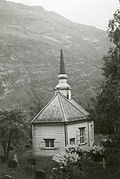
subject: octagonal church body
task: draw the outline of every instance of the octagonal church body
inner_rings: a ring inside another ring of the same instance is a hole
[[[85,110],[71,98],[71,87],[68,85],[67,80],[67,76],[65,73],[65,68],[62,49],[60,55],[60,72],[58,76],[59,83],[58,84],[55,88],[55,93],[53,97],[48,103],[35,117],[32,121],[32,130],[33,150],[33,154],[37,156],[40,155],[44,156],[48,156],[60,153],[61,152],[65,151],[65,147],[74,145],[77,146],[81,146],[81,148],[86,150],[90,148],[93,144],[94,142],[94,122],[89,120],[88,121],[88,117],[89,113]]]

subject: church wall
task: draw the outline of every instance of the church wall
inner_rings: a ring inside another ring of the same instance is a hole
[[[90,135],[89,133],[90,137],[90,146],[91,148],[94,143],[94,121],[90,121],[92,122],[89,122],[89,131]]]
[[[64,125],[62,124],[56,124],[58,125],[50,124],[39,124],[35,126],[32,126],[33,143],[33,153],[34,155],[38,155],[47,156],[56,154],[61,152],[65,150],[65,142],[64,129]],[[46,149],[45,147],[45,143],[44,139],[55,139],[55,149]]]
[[[81,122],[73,124],[69,124],[67,125],[68,137],[68,145],[70,145],[70,140],[71,138],[75,138],[75,144],[76,146],[79,142],[79,128],[85,127],[85,140],[84,144],[81,145],[81,148],[86,149],[87,149],[87,148],[92,146],[94,141],[94,126],[93,121],[91,122]]]

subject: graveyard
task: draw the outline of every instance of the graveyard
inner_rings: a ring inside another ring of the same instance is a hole
[[[13,156],[11,152],[8,161],[4,161],[2,157],[0,159],[0,179],[42,179],[40,178],[45,179],[61,179],[61,175],[59,175],[58,173],[57,178],[54,174],[55,167],[57,167],[57,163],[51,159],[53,158],[51,157],[42,157],[44,156],[34,157],[32,154],[32,148],[28,148],[30,149],[18,149],[16,150],[17,162],[14,160],[14,154]],[[103,162],[101,161],[92,160],[91,158],[87,157],[83,157],[83,158],[81,161],[81,162],[83,173],[81,176],[82,179],[91,179],[95,178],[95,179],[99,178],[101,179],[106,178],[110,179],[115,178],[115,179],[119,178],[120,174],[120,172],[117,168],[116,170],[108,165],[103,166]],[[100,141],[103,137],[96,135],[95,139],[97,144],[99,144]]]
[[[0,179],[120,179],[120,9],[119,11],[120,0],[116,0],[116,4],[113,4],[112,0],[106,1],[102,0],[96,1],[81,1],[66,0],[66,2],[62,0],[55,0],[53,4],[57,3],[56,10],[52,9],[47,9],[46,5],[40,3],[36,4],[31,0],[34,4],[30,4],[24,0],[0,0],[0,23],[1,27],[0,32],[0,125]],[[65,14],[70,8],[73,14],[70,18],[59,11],[60,8],[64,9]],[[76,14],[76,19],[75,21],[72,16]],[[53,6],[50,1],[48,5]]]

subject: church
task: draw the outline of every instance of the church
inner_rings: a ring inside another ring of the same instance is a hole
[[[68,78],[65,72],[65,68],[63,54],[62,50],[61,49],[60,56],[60,69],[58,77],[58,84],[55,88],[54,96],[53,97],[47,104],[34,118],[31,122],[32,124],[32,134],[33,150],[33,154],[36,156],[53,156],[54,154],[58,154],[65,151],[66,146],[80,146],[82,150],[87,150],[93,145],[94,141],[94,122],[89,120],[88,117],[89,113],[73,100],[71,94],[71,88],[68,83],[67,80]]]

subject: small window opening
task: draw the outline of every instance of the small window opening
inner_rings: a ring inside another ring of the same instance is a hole
[[[45,147],[54,147],[54,140],[56,139],[44,139],[45,141]]]
[[[69,94],[67,92],[67,99],[69,99]]]
[[[75,144],[75,138],[70,138],[70,144],[73,145]]]
[[[83,128],[79,128],[80,136],[80,143],[84,143],[85,141],[85,127],[81,127]]]

